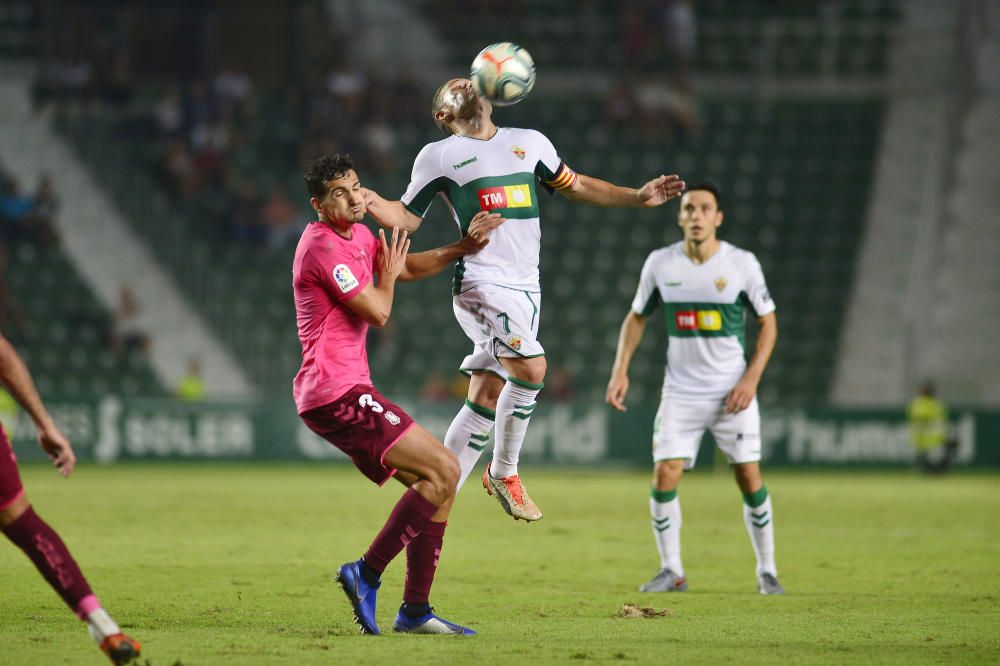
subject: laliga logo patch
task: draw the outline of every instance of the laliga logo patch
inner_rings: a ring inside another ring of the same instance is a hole
[[[522,345],[522,341],[520,337],[516,336],[510,336],[508,343],[510,348],[515,351],[519,351]]]
[[[384,415],[386,419],[391,425],[396,426],[401,422],[401,419],[391,411],[385,411]]]
[[[344,264],[339,264],[333,268],[333,277],[338,287],[342,293],[346,293],[357,287],[359,283],[349,268]]]

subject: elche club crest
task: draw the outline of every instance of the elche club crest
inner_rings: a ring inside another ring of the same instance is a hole
[[[720,292],[724,291],[728,283],[724,277],[718,277],[714,282],[716,289]]]
[[[526,155],[526,151],[519,146],[513,146],[512,151],[519,159],[524,160]]]

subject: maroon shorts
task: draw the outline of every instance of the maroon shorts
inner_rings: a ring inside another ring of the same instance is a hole
[[[0,511],[4,510],[23,495],[23,487],[20,479],[15,455],[6,433],[0,424]]]
[[[388,452],[414,424],[413,419],[397,405],[385,398],[373,385],[356,385],[335,401],[327,405],[303,413],[301,417],[309,428],[348,455],[360,471],[375,483],[382,485],[398,471],[384,464],[383,459]]]

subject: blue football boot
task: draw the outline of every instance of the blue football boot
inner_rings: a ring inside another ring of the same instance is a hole
[[[477,635],[474,630],[447,621],[435,615],[432,608],[425,614],[414,618],[405,614],[401,608],[396,617],[393,627],[394,632],[417,634],[469,635]]]
[[[380,585],[372,586],[367,583],[361,573],[361,560],[343,564],[339,569],[335,580],[342,588],[349,600],[354,611],[354,620],[360,627],[363,634],[379,635],[380,633],[376,620],[376,601],[377,591]]]

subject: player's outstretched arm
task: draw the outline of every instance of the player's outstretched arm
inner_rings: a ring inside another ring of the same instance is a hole
[[[4,337],[0,334],[0,380],[19,404],[28,412],[38,431],[40,444],[62,476],[68,477],[73,470],[76,460],[70,443],[53,422],[38,393],[27,367],[14,348]]]
[[[751,403],[757,392],[758,385],[776,344],[777,336],[776,314],[772,312],[757,319],[760,327],[754,352],[741,379],[726,397],[725,406],[726,413],[735,413],[746,409]]]
[[[480,252],[489,242],[490,233],[506,221],[497,213],[482,211],[474,215],[467,232],[462,239],[454,243],[427,251],[407,255],[405,266],[399,276],[399,280],[406,281],[424,279],[440,272],[463,256]]]
[[[395,283],[405,264],[410,242],[405,231],[394,229],[392,233],[391,242],[387,243],[384,230],[379,229],[380,248],[376,262],[376,270],[379,274],[378,284],[368,283],[356,296],[345,302],[346,306],[371,325],[382,327],[387,322],[391,312],[394,296]]]
[[[381,226],[388,229],[398,229],[412,233],[417,231],[423,219],[410,211],[399,201],[391,201],[384,198],[376,192],[367,188],[362,188],[366,203],[367,213]]]
[[[630,310],[622,324],[618,340],[615,359],[606,393],[606,402],[616,409],[623,412],[627,410],[624,403],[629,387],[628,370],[632,356],[643,336],[646,318]]]
[[[620,186],[578,173],[578,178],[572,187],[559,191],[571,200],[606,207],[655,207],[661,205],[681,194],[687,185],[678,175],[662,176],[651,180],[638,189]]]

